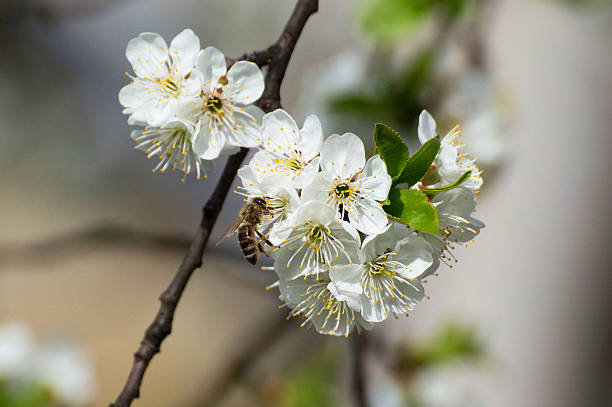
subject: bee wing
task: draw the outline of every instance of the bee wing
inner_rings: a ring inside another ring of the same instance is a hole
[[[217,241],[216,245],[218,246],[223,240],[233,234],[240,225],[248,213],[244,213],[237,217],[237,218],[229,227],[223,234],[221,238]]]

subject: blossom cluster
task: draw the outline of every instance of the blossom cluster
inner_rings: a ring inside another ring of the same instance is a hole
[[[410,157],[400,137],[386,126],[378,125],[374,135],[378,153],[366,160],[363,142],[355,134],[332,135],[324,139],[323,128],[315,115],[307,117],[301,130],[287,111],[277,110],[263,116],[262,143],[249,163],[238,171],[242,184],[240,191],[249,198],[265,198],[270,214],[260,226],[261,233],[267,230],[267,240],[273,245],[274,267],[281,299],[291,310],[291,316],[303,316],[303,325],[313,326],[319,333],[347,336],[354,330],[368,329],[392,315],[406,315],[424,296],[422,280],[436,271],[441,262],[454,260],[450,252],[454,244],[471,241],[484,225],[472,216],[481,183],[480,171],[463,150],[459,128],[455,127],[442,139],[438,136],[434,119],[425,111],[421,114],[418,135],[423,146]],[[406,155],[398,155],[404,148]]]
[[[198,179],[212,168],[212,161],[219,156],[235,153],[241,147],[254,147],[260,143],[260,128],[252,104],[260,98],[264,88],[263,74],[256,64],[246,61],[238,61],[227,70],[226,57],[215,47],[200,48],[200,40],[191,29],[185,29],[172,40],[169,47],[160,35],[153,33],[143,33],[128,42],[126,56],[134,71],[133,75],[125,73],[133,80],[119,91],[119,101],[123,105],[125,114],[129,114],[128,123],[138,128],[130,133],[136,144],[135,148],[145,152],[148,158],[156,156],[160,159],[153,171],[180,170],[186,175],[194,173]]]
[[[265,114],[260,124],[246,109],[263,94],[263,74],[255,64],[244,61],[235,62],[227,71],[225,56],[213,47],[200,50],[199,40],[191,30],[185,30],[172,40],[169,48],[157,34],[144,33],[129,42],[126,54],[137,76],[118,95],[131,124],[145,127],[131,133],[137,148],[161,158],[154,170],[178,169],[187,174],[194,170],[198,176],[219,156],[235,152],[240,146],[258,149],[250,161],[237,172],[242,184],[240,192],[253,202],[266,202],[262,220],[251,216],[251,227],[256,228],[262,243],[271,246],[281,299],[294,316],[304,317],[303,325],[314,326],[319,333],[347,336],[354,330],[368,329],[392,315],[406,315],[424,296],[423,279],[434,273],[441,264],[455,261],[451,251],[454,245],[471,241],[485,225],[472,216],[482,182],[480,170],[464,150],[458,125],[442,138],[437,133],[436,122],[426,110],[419,117],[418,138],[423,145],[412,155],[400,136],[388,126],[377,124],[374,131],[375,154],[367,159],[363,141],[353,133],[325,137],[321,123],[315,115],[308,116],[300,128],[290,114],[281,109]],[[249,250],[247,258],[256,261],[255,250],[266,252],[265,246],[250,241],[256,233],[245,232],[241,242]]]

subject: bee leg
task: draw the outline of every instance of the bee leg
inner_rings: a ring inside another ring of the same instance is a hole
[[[277,248],[280,246],[277,246],[271,243],[267,238],[267,237],[258,231],[256,229],[256,232],[259,238],[267,245],[272,248]]]
[[[269,257],[270,256],[266,251],[265,249],[261,243],[262,242],[258,242],[258,248],[260,252]]]

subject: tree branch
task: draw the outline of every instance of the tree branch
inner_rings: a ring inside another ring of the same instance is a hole
[[[311,15],[318,11],[318,0],[299,0],[276,43],[269,47],[267,52],[270,52],[270,66],[267,74],[264,92],[262,96],[257,103],[264,111],[271,111],[281,107],[280,98],[280,90],[285,73],[297,41],[301,34],[306,22]]]
[[[145,372],[154,355],[160,351],[161,343],[171,332],[174,313],[184,290],[194,270],[201,266],[206,244],[237,171],[249,151],[245,147],[230,157],[213,193],[203,209],[203,216],[188,251],[168,288],[160,296],[161,305],[155,318],[146,331],[139,347],[134,356],[133,364],[124,387],[111,407],[128,407],[140,394],[140,389]],[[271,53],[268,72],[265,81],[265,90],[258,104],[266,113],[280,107],[280,89],[290,59],[298,39],[308,18],[318,10],[318,0],[298,0],[293,12],[276,43],[268,49]]]
[[[356,407],[368,407],[367,396],[367,390],[365,374],[365,357],[367,342],[367,335],[365,332],[360,335],[354,335],[351,341],[350,353],[351,355],[351,367],[352,371],[351,380],[351,386],[355,399]]]

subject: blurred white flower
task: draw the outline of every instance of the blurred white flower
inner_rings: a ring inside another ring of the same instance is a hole
[[[33,341],[29,329],[24,324],[12,322],[0,327],[0,382],[6,380],[13,384],[15,388],[34,388],[39,387],[49,391],[53,405],[81,406],[91,402],[95,390],[95,383],[92,363],[86,351],[76,343],[66,340],[53,340],[41,346],[36,346]]]
[[[483,405],[483,400],[480,398],[478,384],[481,380],[475,368],[463,363],[457,362],[449,365],[435,365],[419,370],[413,380],[411,388],[422,404],[428,407],[475,407]]]
[[[372,74],[368,68],[368,54],[358,50],[350,50],[315,63],[305,71],[301,83],[298,99],[298,111],[302,112],[315,113],[325,125],[327,130],[340,131],[346,128],[346,117],[332,113],[329,106],[330,102],[334,97],[351,92],[368,84],[372,85]],[[365,115],[361,117],[357,116],[351,118],[351,131],[357,134],[366,134],[372,131],[372,125],[371,118]],[[365,140],[367,149],[373,147],[369,138]]]
[[[389,368],[387,361],[382,358],[371,358],[368,362],[368,368],[363,371],[366,376],[366,394],[369,406],[400,407],[408,407],[403,393],[405,389],[404,383],[399,383],[396,376]]]
[[[323,136],[322,126],[317,116],[311,115],[306,118],[302,129],[299,129],[296,123],[290,115],[282,109],[278,109],[264,116],[263,121],[261,151],[257,152],[248,165],[262,178],[272,178],[274,182],[286,183],[287,181],[296,188],[301,189],[312,181],[319,169],[319,157]]]
[[[256,102],[262,94],[264,89],[264,75],[256,64],[246,61],[238,61],[227,70],[225,55],[215,47],[208,47],[201,51],[197,58],[194,76],[198,78],[201,84],[198,97],[190,109],[193,109],[192,116],[198,123],[194,140],[194,149],[201,158],[211,160],[225,153],[223,149],[228,146],[235,147],[254,147],[261,143],[261,131],[256,119],[242,108]]]
[[[377,154],[366,161],[363,143],[355,134],[347,133],[343,135],[333,135],[326,139],[321,148],[321,157],[320,161],[321,171],[303,191],[302,196],[303,201],[315,200],[325,203],[333,208],[338,219],[348,222],[359,231],[367,234],[372,233],[380,233],[388,223],[387,214],[383,211],[380,201],[386,201],[391,185],[391,178],[387,172],[385,164]]]
[[[440,110],[441,117],[445,117],[444,122],[453,121],[462,123],[463,133],[463,138],[470,147],[472,153],[483,166],[499,166],[507,150],[509,141],[509,133],[511,129],[511,106],[502,98],[499,90],[485,72],[477,70],[471,70],[455,79],[449,95],[445,98]]]
[[[34,346],[29,328],[22,324],[17,322],[9,322],[0,327],[0,379],[18,377],[27,372],[30,367],[31,362],[31,358],[34,352]]]
[[[335,220],[334,210],[320,202],[312,201],[305,203],[297,209],[291,233],[285,241],[281,243],[281,247],[276,253],[274,269],[281,280],[292,280],[299,276],[318,275],[325,273],[333,267],[340,264],[351,264],[359,261],[359,238],[356,231],[349,225],[344,226]]]
[[[87,353],[76,343],[64,340],[56,340],[46,344],[35,357],[34,377],[40,382],[48,386],[60,402],[69,406],[81,406],[92,400],[95,389],[92,363]]]
[[[168,48],[163,38],[156,33],[143,33],[128,42],[126,50],[126,56],[130,63],[136,76],[132,78],[132,82],[120,90],[119,101],[125,107],[124,114],[131,114],[127,123],[154,126],[159,126],[174,115],[183,99],[187,97],[195,96],[200,89],[200,82],[190,73],[194,67],[200,48],[199,38],[189,29],[185,29],[174,38]]]

